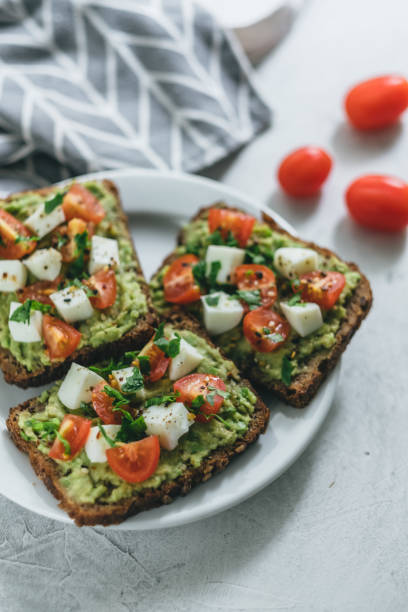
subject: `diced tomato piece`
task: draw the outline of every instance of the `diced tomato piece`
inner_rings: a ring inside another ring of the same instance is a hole
[[[246,338],[256,351],[267,353],[275,350],[282,346],[289,336],[290,330],[290,325],[282,316],[269,309],[261,307],[251,311],[244,317],[243,324],[243,331]]]
[[[70,450],[69,454],[67,454],[63,443],[57,436],[49,452],[49,456],[54,459],[66,461],[72,459],[81,451],[85,444],[89,434],[91,425],[91,420],[83,417],[71,414],[68,414],[64,416],[59,429],[59,435],[69,444]]]
[[[160,446],[158,436],[150,436],[141,440],[125,444],[110,448],[106,451],[107,461],[114,472],[127,482],[134,483],[143,482],[153,475],[157,468],[160,456]]]
[[[211,208],[208,217],[209,230],[212,234],[215,230],[219,230],[224,240],[228,239],[229,231],[237,241],[241,248],[245,247],[251,235],[256,219],[250,215],[225,209],[215,208]]]
[[[90,277],[87,281],[83,281],[87,286],[96,291],[96,295],[89,298],[93,306],[98,309],[104,309],[110,307],[115,303],[117,292],[117,285],[116,276],[114,270],[107,268],[103,268]]]
[[[302,300],[306,302],[312,302],[316,303],[323,309],[327,310],[333,307],[343,291],[346,281],[345,277],[342,273],[334,271],[325,272],[321,271],[314,271],[314,272],[300,276],[300,283],[295,289],[296,292],[301,292]]]
[[[184,304],[196,301],[200,298],[200,289],[194,278],[192,268],[200,260],[194,255],[188,254],[180,257],[172,263],[163,278],[164,294],[166,301],[178,304]]]
[[[65,322],[55,317],[46,314],[43,316],[42,327],[43,337],[47,348],[50,359],[65,359],[73,353],[79,344],[81,337],[81,333],[73,327]]]
[[[176,381],[173,386],[175,392],[180,392],[179,400],[189,406],[191,406],[193,401],[201,395],[204,401],[200,407],[196,419],[197,421],[204,422],[211,420],[215,414],[219,412],[221,406],[224,400],[223,395],[217,394],[217,390],[226,391],[226,387],[224,381],[220,378],[213,375],[201,373],[193,373],[182,378]]]
[[[94,388],[92,392],[92,404],[95,411],[105,424],[120,424],[122,419],[122,415],[120,411],[114,411],[113,408],[114,399],[107,394],[104,390],[104,386],[110,386],[104,381],[100,381]]]
[[[149,357],[150,373],[144,377],[147,382],[155,382],[159,380],[163,377],[166,372],[170,362],[170,358],[166,357],[165,353],[158,347],[154,343],[152,339],[143,349],[140,353],[141,356],[145,356]]]
[[[76,183],[70,187],[69,191],[65,194],[62,205],[65,216],[67,220],[77,217],[86,221],[98,224],[106,215],[105,210],[94,194],[93,194],[81,184]]]
[[[41,303],[50,305],[54,307],[54,305],[49,296],[53,292],[57,291],[58,287],[62,280],[62,275],[51,281],[38,281],[22,289],[17,291],[19,301],[23,303],[29,299],[37,301]]]
[[[270,306],[276,301],[277,295],[277,291],[275,275],[273,271],[264,265],[250,264],[244,264],[235,268],[233,282],[237,285],[239,290],[245,290],[250,291],[259,290],[262,306]]]
[[[0,208],[0,259],[20,259],[24,256],[33,252],[36,247],[36,242],[29,239],[32,235],[27,227],[12,215]]]

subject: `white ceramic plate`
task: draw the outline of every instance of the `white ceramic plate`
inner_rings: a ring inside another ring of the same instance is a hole
[[[300,456],[318,430],[328,413],[335,391],[339,375],[339,366],[326,381],[313,401],[303,411],[290,408],[268,395],[263,397],[271,409],[271,418],[266,434],[241,456],[237,457],[225,471],[168,506],[142,513],[110,528],[132,530],[158,529],[184,524],[210,516],[235,505],[259,491],[278,477]],[[199,177],[134,169],[107,172],[87,176],[111,178],[119,187],[124,206],[128,214],[134,239],[145,274],[149,278],[174,245],[176,234],[183,223],[202,206],[218,200],[224,200],[258,216],[262,206],[227,186]],[[39,393],[38,388],[24,391],[0,381],[1,406],[0,441],[0,493],[22,506],[47,517],[65,522],[71,522],[67,515],[58,508],[56,500],[36,477],[26,456],[19,452],[9,439],[5,425],[9,408]],[[294,233],[293,228],[278,215],[273,215],[281,225]]]

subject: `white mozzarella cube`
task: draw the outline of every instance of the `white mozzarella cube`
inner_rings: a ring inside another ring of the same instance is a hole
[[[322,313],[318,304],[307,302],[290,306],[287,303],[281,302],[280,306],[283,313],[290,324],[300,336],[304,337],[312,333],[321,327],[323,323]]]
[[[53,248],[46,249],[40,249],[36,251],[26,259],[23,261],[32,274],[34,274],[38,279],[52,281],[57,277],[60,272],[62,263],[62,256],[60,252]]]
[[[205,259],[206,263],[206,274],[209,275],[211,270],[211,264],[218,261],[221,265],[216,277],[216,281],[219,283],[231,283],[233,273],[236,267],[242,264],[245,258],[245,250],[235,247],[231,247],[214,245],[210,245],[207,250]]]
[[[31,310],[29,321],[26,323],[13,321],[9,320],[8,324],[11,336],[15,341],[19,342],[30,343],[42,341],[42,320],[43,316],[41,312]],[[18,302],[11,302],[10,305],[9,318],[13,314],[16,309],[22,306],[22,304]]]
[[[13,292],[24,287],[27,279],[27,270],[24,264],[18,260],[0,260],[0,292]]]
[[[110,447],[109,443],[105,439],[98,426],[90,427],[90,431],[85,446],[85,451],[91,463],[103,463],[107,461],[106,452]],[[103,429],[108,437],[114,440],[120,428],[120,425],[109,424],[107,425],[103,425]]]
[[[244,309],[240,302],[224,292],[217,292],[201,298],[203,306],[203,316],[204,324],[208,332],[213,335],[217,335],[225,332],[237,326],[240,322],[244,313]]]
[[[69,323],[88,319],[94,312],[91,304],[85,292],[82,288],[78,288],[74,286],[70,286],[66,288],[51,294],[50,298],[54,304],[58,312],[63,319]]]
[[[61,224],[65,222],[65,217],[62,206],[58,206],[48,214],[45,211],[44,203],[41,203],[34,213],[25,220],[24,224],[32,230],[37,237],[41,238],[53,230]]]
[[[180,339],[180,349],[179,354],[172,358],[169,368],[169,376],[170,380],[176,380],[186,375],[196,368],[203,359],[203,355],[194,347],[183,339]]]
[[[306,248],[286,247],[276,249],[273,262],[276,269],[285,277],[289,279],[293,279],[302,274],[306,274],[315,270],[318,268],[318,254],[314,250]]]
[[[167,406],[159,405],[153,405],[146,409],[143,413],[144,420],[146,424],[146,432],[150,435],[157,435],[161,446],[170,451],[176,448],[179,438],[188,431],[193,421],[189,419],[189,414],[183,403],[175,402]]]
[[[77,410],[80,406],[81,402],[87,403],[91,401],[92,393],[93,388],[104,379],[96,373],[76,363],[72,363],[69,370],[64,379],[58,391],[58,397],[63,404],[70,410]]]
[[[118,244],[117,240],[103,237],[97,235],[92,237],[89,264],[89,273],[93,274],[106,266],[115,266],[120,264]]]

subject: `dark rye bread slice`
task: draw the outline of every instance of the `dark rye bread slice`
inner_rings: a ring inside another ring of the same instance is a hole
[[[346,307],[346,316],[342,322],[336,334],[336,342],[331,349],[317,352],[307,361],[307,369],[294,377],[289,386],[279,381],[272,381],[267,385],[260,381],[256,366],[241,367],[242,373],[249,378],[252,383],[261,385],[268,388],[284,401],[298,408],[304,408],[315,395],[321,385],[335,366],[351,339],[370,310],[373,298],[371,288],[368,280],[362,273],[356,264],[351,262],[345,262],[349,267],[361,275],[361,279]],[[334,256],[343,261],[337,254],[312,242],[308,242],[286,231],[271,217],[263,212],[262,218],[272,229],[294,240],[300,241],[307,247],[313,249],[324,256]],[[204,215],[214,206],[240,212],[244,212],[237,208],[228,206],[222,202],[218,202],[212,205],[201,208],[191,221],[195,221]],[[163,262],[159,269],[171,263],[179,256],[172,252]],[[178,245],[184,244],[184,233],[182,229],[178,238]],[[183,308],[175,304],[172,309],[175,313]]]
[[[158,488],[147,489],[131,497],[113,504],[79,504],[69,498],[59,481],[58,472],[58,464],[38,450],[34,442],[25,440],[21,437],[18,422],[20,413],[27,409],[33,414],[42,410],[42,406],[36,398],[27,401],[11,409],[6,423],[14,443],[22,452],[27,453],[36,474],[44,483],[48,489],[59,501],[60,508],[66,511],[78,526],[89,525],[109,525],[119,523],[128,517],[153,508],[170,503],[180,496],[186,495],[195,485],[208,480],[217,473],[225,469],[233,458],[245,451],[248,446],[256,441],[261,433],[265,432],[269,417],[269,410],[258,395],[257,401],[248,430],[230,446],[221,447],[210,453],[197,468],[190,467],[175,480],[162,483]],[[206,339],[210,346],[214,345],[195,320],[182,315],[174,315],[168,320],[179,328],[190,330]],[[242,380],[239,385],[248,387],[257,395],[248,380]]]
[[[68,370],[72,361],[85,365],[99,361],[109,356],[115,356],[133,348],[141,348],[152,335],[154,327],[157,323],[157,317],[153,308],[147,283],[143,281],[142,288],[147,300],[148,312],[140,318],[137,325],[115,341],[95,347],[85,346],[75,352],[62,362],[55,362],[47,366],[43,366],[30,372],[13,356],[9,350],[0,347],[0,367],[3,372],[6,382],[24,388],[39,386],[49,383],[63,376]],[[115,184],[109,180],[102,180],[104,185],[113,195],[116,199],[119,219],[124,223],[125,231],[132,245],[135,265],[135,272],[143,279],[143,274],[131,236],[128,230],[127,219],[122,207],[118,190]],[[28,192],[35,192],[45,197],[52,190],[52,186],[36,190],[28,190]],[[9,201],[13,196],[21,194],[14,194],[5,200]]]

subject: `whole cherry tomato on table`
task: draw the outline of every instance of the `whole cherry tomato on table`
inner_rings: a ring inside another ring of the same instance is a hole
[[[403,230],[408,223],[408,185],[403,181],[397,178],[383,175],[366,175],[355,180],[348,188],[346,194],[346,203],[351,216],[359,224],[369,228],[390,232]]]
[[[408,106],[408,82],[404,77],[390,75],[374,78],[363,82],[357,85],[349,91],[345,99],[345,109],[349,119],[353,126],[360,130],[366,130],[383,128],[395,123]]]
[[[327,178],[330,172],[332,165],[332,159],[323,149],[311,146],[307,146],[298,149],[289,154],[281,163],[278,172],[278,179],[285,192],[294,197],[307,197],[316,195]]]

